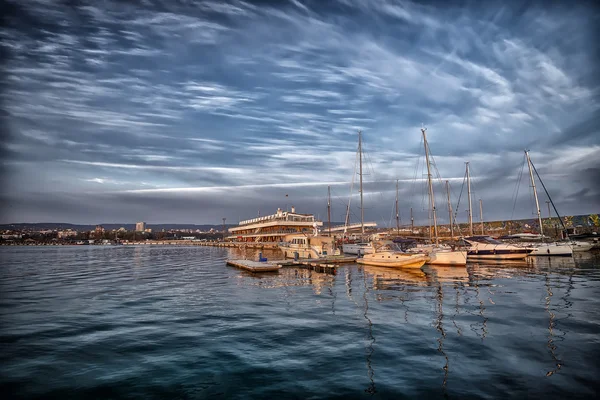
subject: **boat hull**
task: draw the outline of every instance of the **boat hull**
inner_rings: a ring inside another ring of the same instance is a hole
[[[543,245],[536,246],[533,251],[530,255],[533,256],[572,256],[573,252],[573,248],[569,245],[564,244],[541,244]]]
[[[316,250],[304,248],[297,248],[279,245],[280,249],[283,253],[284,258],[295,258],[295,253],[298,253],[298,258],[303,259],[313,259],[321,257],[323,255],[318,254]]]
[[[428,255],[416,254],[412,255],[408,254],[391,252],[383,252],[381,253],[376,253],[367,255],[364,257],[357,259],[357,263],[366,265],[386,267],[397,268],[421,268],[429,259]]]
[[[445,265],[456,266],[460,265],[464,266],[467,262],[467,251],[438,251],[434,250],[430,252],[429,251],[428,255],[430,259],[426,264],[435,265]]]
[[[469,250],[467,253],[467,259],[470,260],[520,260],[524,259],[529,256],[531,250],[521,251],[514,251],[503,253],[499,252],[495,254],[493,250],[488,250],[484,251],[480,250]]]
[[[494,260],[498,261],[503,260],[518,260],[525,259],[534,250],[529,247],[524,247],[500,243],[488,237],[480,237],[466,238],[467,243],[471,246],[468,250],[467,255],[467,260]]]
[[[592,250],[595,247],[594,243],[576,242],[574,242],[572,246],[573,251],[576,252],[583,252]]]

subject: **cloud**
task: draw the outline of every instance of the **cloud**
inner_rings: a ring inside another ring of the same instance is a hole
[[[465,161],[471,161],[475,191],[483,199],[488,217],[505,217],[513,211],[508,187],[513,188],[521,166],[523,148],[529,148],[556,201],[568,213],[598,211],[596,182],[599,104],[593,19],[599,11],[583,4],[546,9],[540,6],[432,4],[381,0],[324,4],[294,0],[277,4],[231,1],[129,3],[117,1],[80,5],[67,10],[51,2],[11,2],[8,8],[5,27],[0,32],[2,53],[7,55],[0,80],[3,139],[0,148],[7,200],[14,210],[2,218],[34,218],[97,219],[117,209],[120,201],[134,201],[144,206],[121,214],[145,219],[169,208],[164,222],[185,220],[191,213],[203,219],[268,210],[281,206],[280,190],[293,190],[296,206],[322,208],[326,182],[347,197],[354,175],[357,130],[362,130],[368,155],[365,193],[375,196],[367,213],[381,220],[394,196],[395,179],[402,179],[406,207],[422,210],[423,163],[420,127],[424,124],[441,179],[449,179],[457,191],[462,183]],[[45,195],[64,200],[65,208],[56,200],[37,210]],[[528,206],[522,203],[516,210],[528,217]],[[578,205],[572,193],[582,193]],[[443,184],[435,191],[443,195]]]

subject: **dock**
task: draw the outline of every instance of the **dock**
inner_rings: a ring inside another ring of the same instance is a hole
[[[256,261],[239,259],[240,260],[227,260],[227,265],[233,266],[253,272],[271,272],[278,271],[282,266],[274,262],[260,262]]]
[[[329,256],[327,257],[312,259],[288,260],[283,260],[277,263],[280,267],[285,267],[293,266],[320,272],[336,274],[339,264],[352,263],[356,261],[357,257],[335,256]]]
[[[326,257],[313,259],[289,260],[277,260],[261,262],[251,260],[239,259],[226,260],[227,265],[233,266],[253,272],[269,272],[276,271],[283,267],[297,267],[312,270],[318,272],[330,273],[335,274],[339,265],[345,263],[352,263],[356,261],[357,257],[336,256],[330,256]]]

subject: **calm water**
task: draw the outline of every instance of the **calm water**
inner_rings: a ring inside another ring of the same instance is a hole
[[[473,264],[464,269],[424,267],[422,272],[407,272],[355,265],[341,266],[336,276],[291,268],[256,276],[225,265],[225,259],[236,250],[205,247],[153,247],[67,246],[61,247],[0,247],[0,390],[12,398],[302,398],[413,398],[420,396],[444,398],[594,398],[600,370],[600,255],[588,253],[571,258],[538,259],[534,264],[487,265]]]

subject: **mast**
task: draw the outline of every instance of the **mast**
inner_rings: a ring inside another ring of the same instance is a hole
[[[411,235],[414,231],[414,222],[413,213],[413,209],[411,206],[410,210],[411,226]]]
[[[548,199],[546,202],[548,210],[548,228],[550,229],[552,226],[552,219],[550,206],[550,202]],[[558,236],[558,234],[555,235]]]
[[[358,131],[359,139],[359,143],[358,147],[359,153],[359,166],[360,188],[360,198],[361,206],[360,204],[361,212],[361,232],[364,236],[364,219],[363,196],[363,189],[362,166],[362,144],[361,131]]]
[[[531,182],[533,190],[533,192],[535,200],[535,204],[538,218],[540,235],[541,235],[543,239],[543,229],[540,209],[539,204],[536,187],[535,184],[531,162],[529,155],[529,151],[525,149],[525,154],[526,156],[529,169]]]
[[[471,190],[470,179],[469,162],[466,162],[466,174],[467,178],[468,194],[468,213],[469,223],[470,235],[473,236],[474,234],[473,228],[472,211]]]
[[[328,233],[331,238],[331,201],[330,186],[328,186],[328,200],[327,204],[328,220]]]
[[[400,224],[399,221],[398,199],[398,181],[397,179],[396,186],[396,197],[395,201],[396,219],[396,224],[397,234],[399,235]]]
[[[484,224],[483,220],[482,203],[482,199],[479,199],[480,210],[480,214],[481,230],[481,235],[484,235]]]
[[[433,188],[432,184],[430,167],[429,158],[429,152],[428,143],[426,137],[426,128],[420,128],[423,136],[425,152],[428,178],[429,194],[431,210],[433,218],[434,229],[435,243],[436,245],[439,244],[438,234],[437,227],[437,221],[435,203]],[[431,229],[430,231],[430,240],[431,238]]]
[[[450,195],[449,182],[447,179],[445,183],[446,183],[447,199],[448,205],[449,219],[450,225],[451,239],[455,239],[453,237],[453,227],[452,208],[451,209]]]

